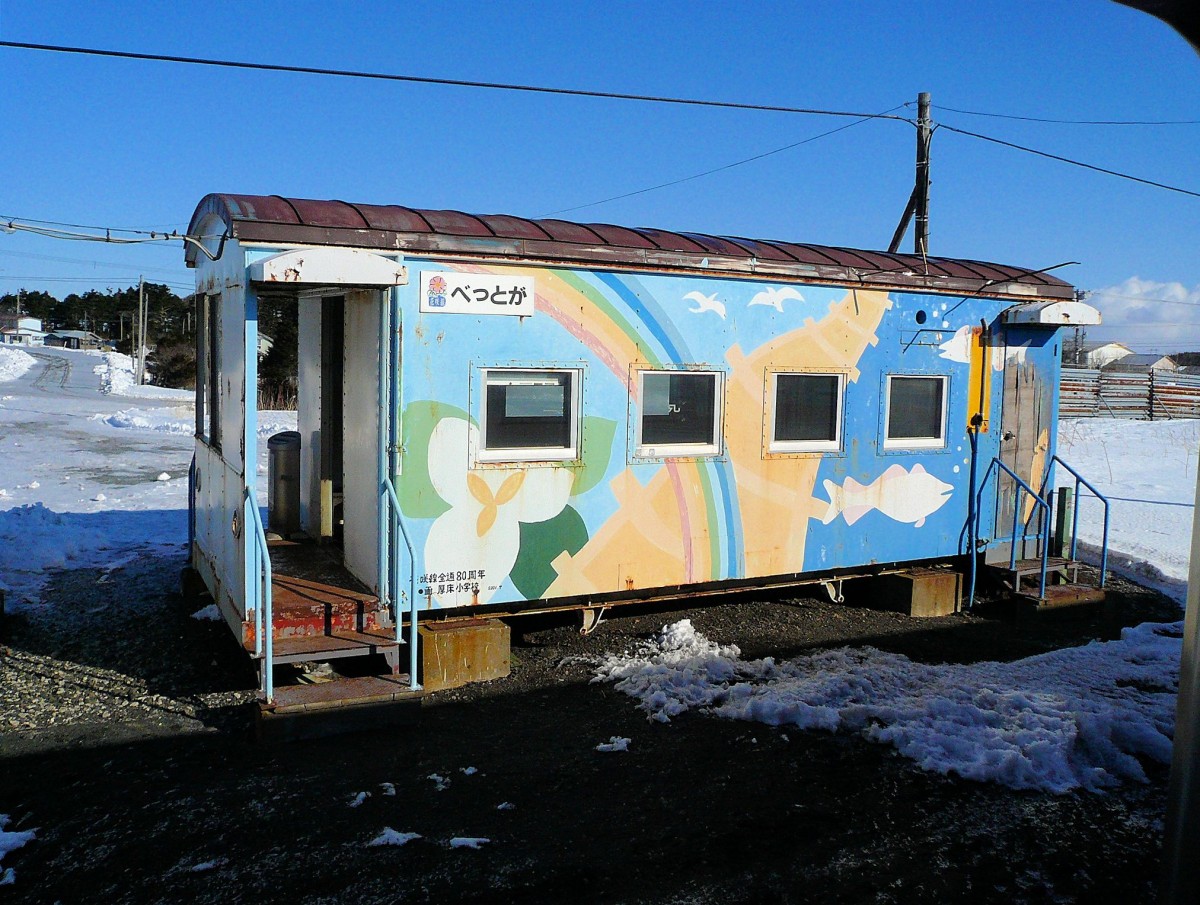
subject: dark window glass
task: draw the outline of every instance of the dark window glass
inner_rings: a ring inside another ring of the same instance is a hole
[[[779,441],[818,441],[833,442],[838,439],[838,411],[840,379],[833,375],[777,374],[776,380],[774,440]]]
[[[894,377],[889,380],[889,400],[888,439],[942,439],[942,418],[944,378],[906,377]]]
[[[558,372],[489,372],[487,376],[485,424],[485,449],[566,448],[571,447],[571,380],[569,374]]]
[[[645,446],[687,444],[702,444],[711,445],[715,443],[715,423],[716,375],[684,373],[644,373],[642,377],[643,406],[641,444]]]

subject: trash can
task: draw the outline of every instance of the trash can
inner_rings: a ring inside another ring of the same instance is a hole
[[[286,539],[300,531],[300,464],[301,434],[296,431],[286,431],[271,436],[268,440],[268,529]]]

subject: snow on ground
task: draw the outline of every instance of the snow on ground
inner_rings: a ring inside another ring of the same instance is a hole
[[[1188,572],[1200,438],[1200,420],[1137,421],[1095,418],[1062,420],[1059,432],[1058,454],[1111,501],[1109,567],[1163,591],[1183,603]],[[1100,548],[1103,523],[1102,504],[1087,494],[1080,503],[1079,536],[1091,552]],[[1060,486],[1073,486],[1074,480],[1059,467],[1055,482]]]
[[[190,391],[135,386],[129,356],[41,347],[28,352],[0,347],[0,368],[5,374],[18,353],[30,360],[28,369],[4,383],[0,398],[0,587],[8,591],[6,604],[11,611],[36,604],[48,570],[65,567],[113,568],[133,552],[159,551],[183,558],[187,534],[187,478],[193,449],[194,397]],[[259,416],[259,437],[296,427],[295,413],[267,412]],[[266,476],[266,442],[260,444],[259,474]],[[260,504],[266,503],[266,479],[260,481]]]
[[[742,660],[736,648],[719,648],[681,622],[638,651],[605,659],[598,674],[632,695],[656,720],[694,709],[721,716],[808,728],[855,731],[896,748],[928,769],[1037,789],[1099,788],[1144,777],[1137,758],[1168,758],[1180,644],[1178,627],[1144,626],[1128,630],[1119,641],[1056,652],[1011,664],[925,665],[870,649],[829,651],[784,663]],[[194,421],[192,393],[134,386],[129,357],[55,349],[0,350],[0,587],[7,588],[10,609],[36,605],[47,571],[62,567],[112,569],[145,552],[182,556],[187,532],[187,477]],[[1113,500],[1112,564],[1143,576],[1158,574],[1169,589],[1180,595],[1187,573],[1200,421],[1143,422],[1094,419],[1062,422],[1059,452]],[[266,412],[259,415],[259,437],[296,428],[295,413]],[[1079,530],[1083,541],[1099,543],[1099,504],[1083,502]],[[259,474],[266,472],[266,442],[260,444]],[[430,775],[440,791],[450,784],[446,776]],[[266,482],[260,481],[260,503],[265,504]]]
[[[1120,640],[1055,651],[1016,662],[929,665],[871,648],[838,649],[777,663],[771,658],[743,661],[737,647],[713,644],[683,619],[631,653],[604,657],[593,681],[611,681],[653,719],[665,722],[689,709],[721,717],[809,729],[856,732],[872,741],[890,744],[924,769],[1026,789],[1061,793],[1078,788],[1093,790],[1146,779],[1139,757],[1170,763],[1182,625],[1142,625],[1124,631]]]
[[[402,846],[411,841],[422,838],[421,834],[413,832],[400,832],[388,827],[384,827],[383,831],[377,836],[366,844],[370,846]]]
[[[0,862],[6,853],[22,847],[36,837],[36,830],[18,831],[7,831],[6,827],[10,821],[9,815],[0,814]],[[0,868],[0,886],[15,884],[15,873],[12,868]]]
[[[23,350],[6,345],[0,345],[0,383],[14,380],[22,376],[36,363],[36,359]]]

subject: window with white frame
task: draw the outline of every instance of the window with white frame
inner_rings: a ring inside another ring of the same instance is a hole
[[[479,459],[495,461],[567,460],[578,457],[578,371],[565,369],[482,369],[483,392],[480,417],[481,431]]]
[[[641,409],[637,442],[637,455],[648,457],[669,457],[718,455],[721,450],[721,415],[723,394],[723,375],[719,372],[683,371],[640,371],[639,378]]]
[[[772,416],[770,438],[767,449],[771,452],[805,452],[836,451],[841,449],[842,418],[844,378],[842,374],[777,372],[771,375]]]
[[[945,446],[946,402],[947,377],[943,376],[888,375],[887,383],[885,448],[931,448]]]
[[[201,295],[196,297],[197,313],[197,376],[195,389],[196,393],[196,435],[214,449],[220,449],[221,444],[220,429],[220,368],[221,348],[220,295]]]

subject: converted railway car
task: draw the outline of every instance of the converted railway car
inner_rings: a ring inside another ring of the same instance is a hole
[[[1054,455],[1061,328],[1099,322],[1068,284],[1042,271],[977,262],[604,225],[309,200],[213,194],[200,201],[189,228],[199,316],[196,449],[191,498],[191,565],[233,630],[264,663],[264,693],[273,699],[273,663],[382,652],[397,672],[407,644],[410,685],[418,683],[418,625],[565,607],[590,613],[624,601],[819,580],[831,589],[848,576],[1045,556],[1049,521],[1044,489]],[[299,313],[299,532],[269,539],[257,501],[257,306],[274,293],[295,296]]]

